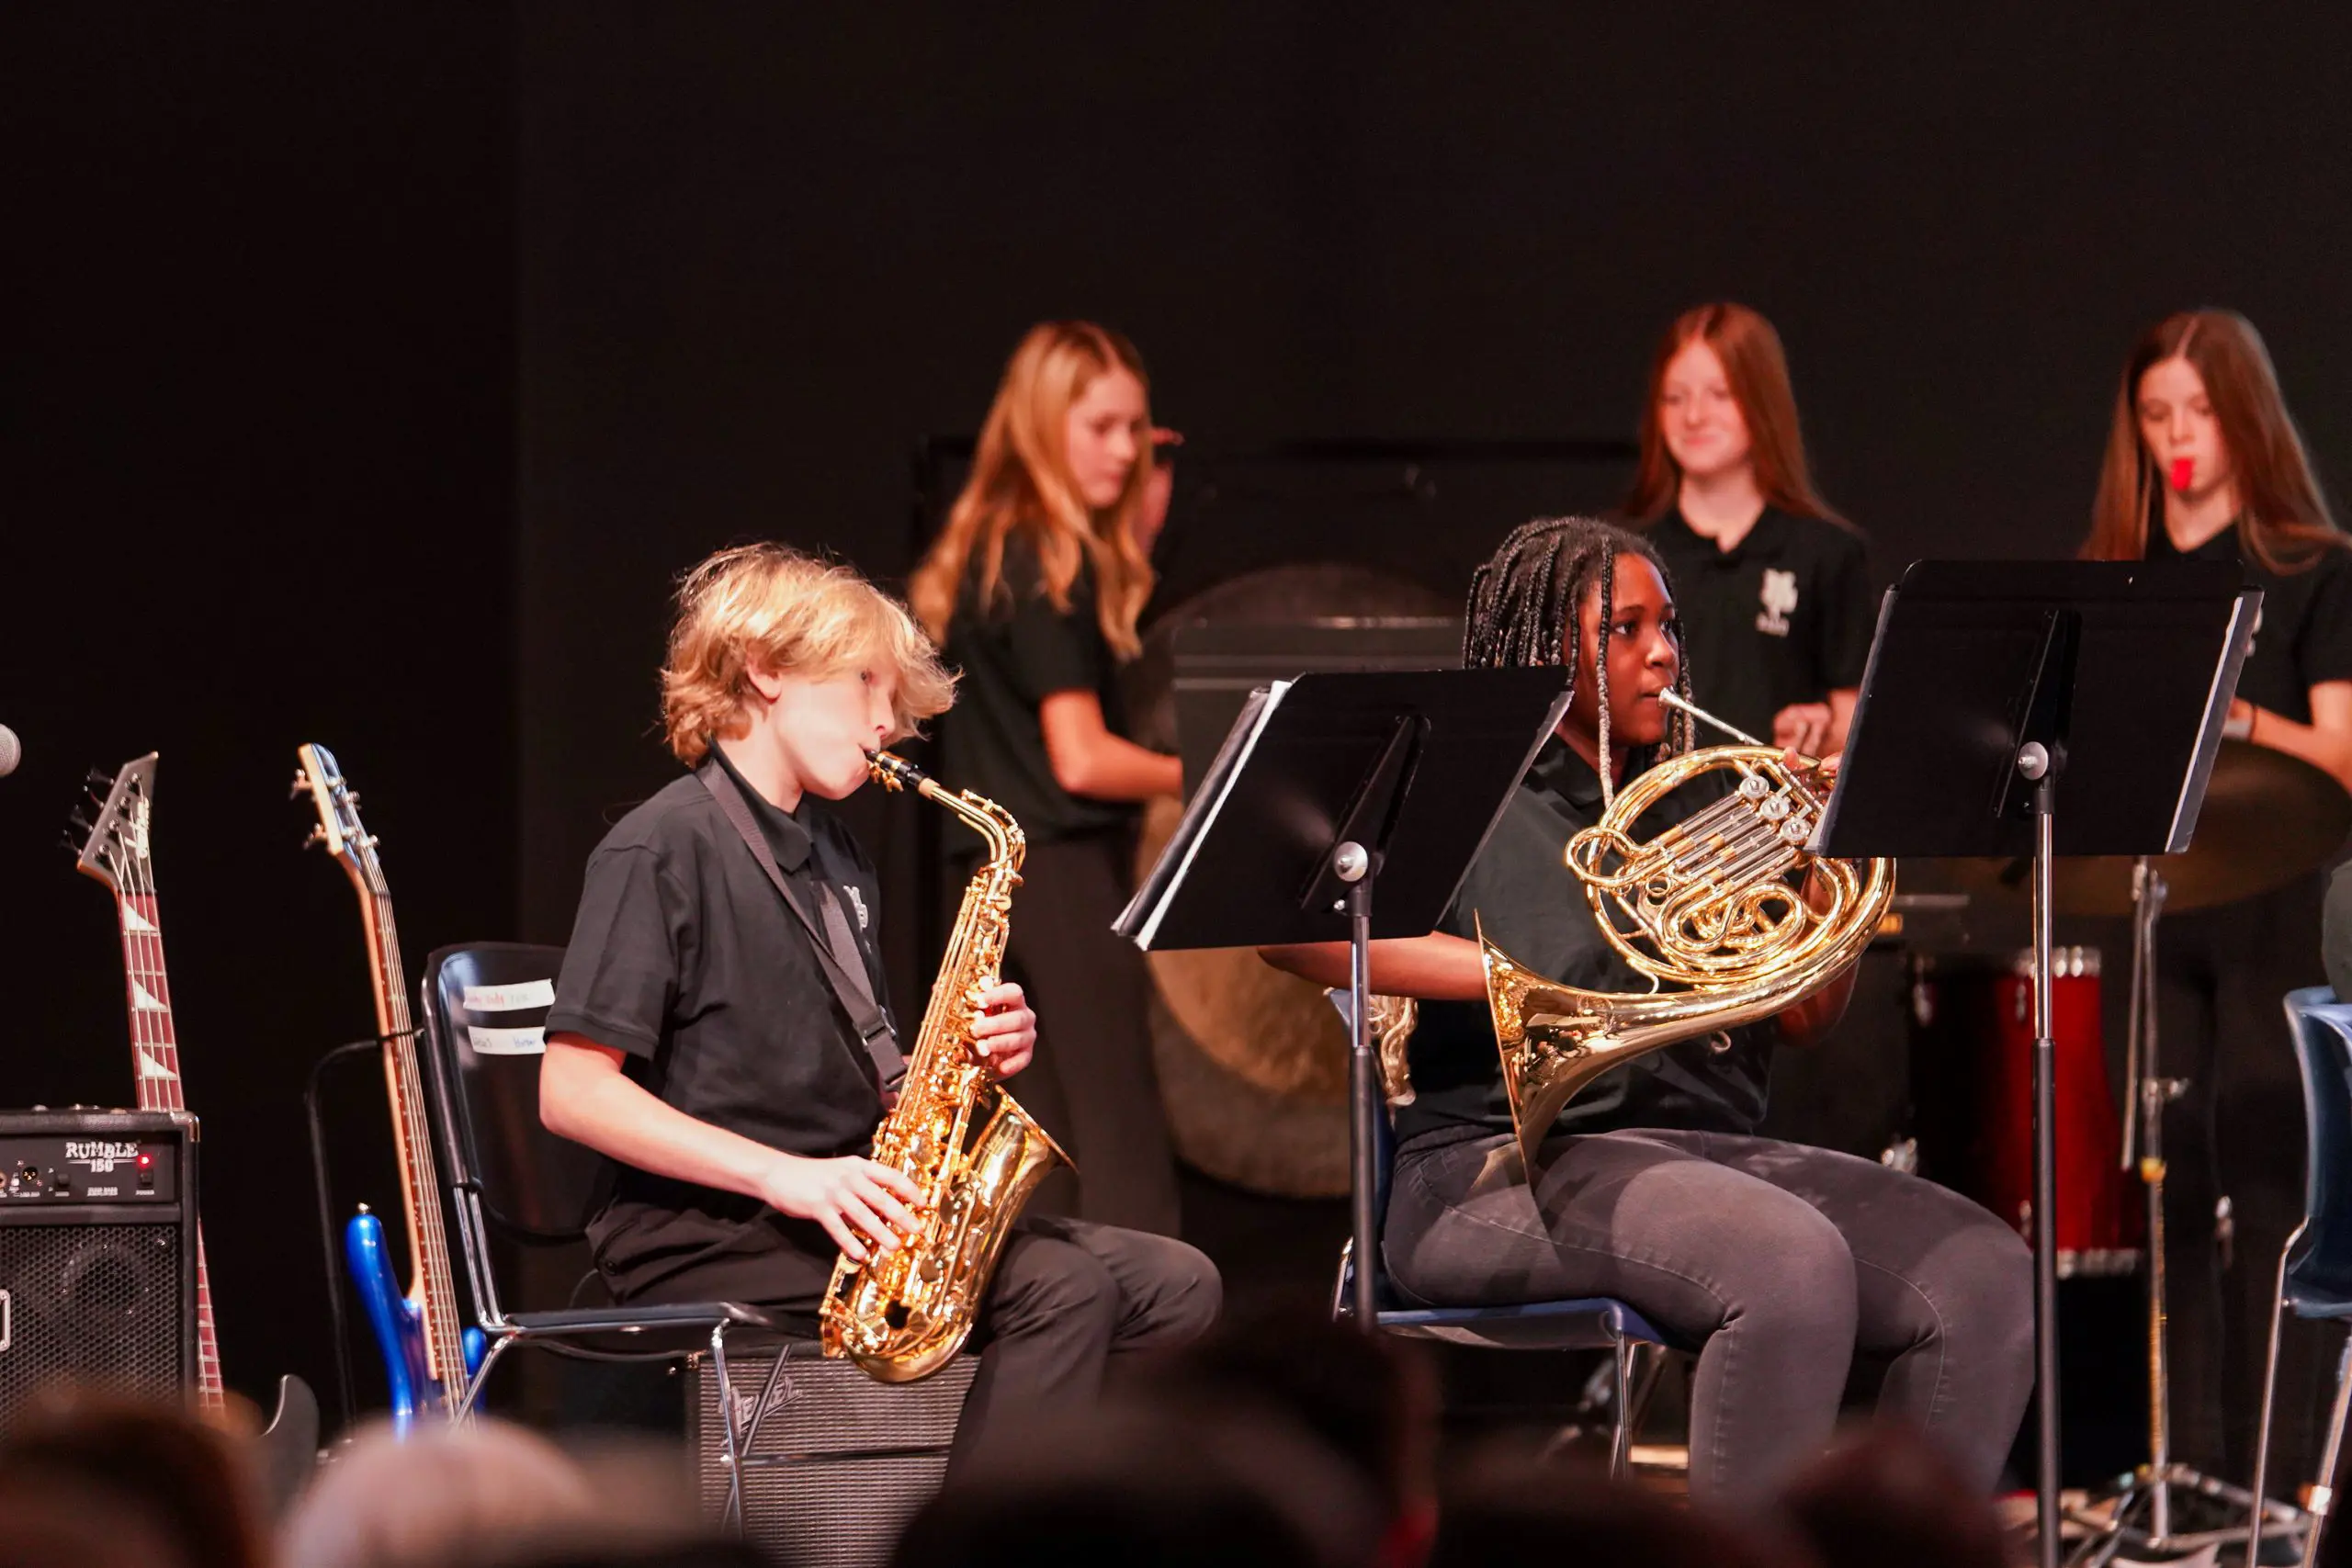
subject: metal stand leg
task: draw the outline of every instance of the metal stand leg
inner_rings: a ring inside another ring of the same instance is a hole
[[[2165,1110],[2188,1088],[2185,1080],[2159,1077],[2155,935],[2169,888],[2145,858],[2134,867],[2133,948],[2127,1066],[2132,1113],[2126,1120],[2124,1166],[2136,1168],[2146,1193],[2148,1299],[2147,1334],[2149,1459],[2116,1500],[2111,1516],[2095,1525],[2098,1533],[2071,1560],[2087,1568],[2109,1562],[2122,1546],[2167,1554],[2245,1541],[2246,1564],[2257,1561],[2260,1539],[2291,1533],[2303,1518],[2293,1506],[2263,1499],[2271,1395],[2266,1380],[2263,1446],[2258,1449],[2254,1491],[2243,1490],[2174,1461],[2171,1456],[2165,1204]],[[2244,1512],[2245,1523],[2220,1529],[2178,1533],[2173,1506],[2176,1493],[2201,1497]],[[2272,1350],[2274,1374],[2278,1329],[2274,1322]]]
[[[2266,1498],[2271,1434],[2281,1336],[2286,1311],[2285,1284],[2288,1260],[2307,1227],[2307,1223],[2299,1225],[2281,1251],[2274,1290],[2273,1316],[2268,1337],[2263,1391],[2257,1431],[2257,1444],[2250,1490],[2256,1499]],[[2256,1568],[2261,1532],[2250,1531],[2245,1560],[2248,1568]]]
[[[2348,1412],[2352,1412],[2352,1337],[2347,1338],[2338,1366],[2336,1397],[2322,1461],[2312,1492],[2309,1508],[2309,1521],[2301,1559],[2302,1568],[2316,1568],[2323,1532],[2332,1509],[2333,1484],[2340,1456]]]
[[[1614,1417],[1611,1450],[1609,1473],[1612,1479],[1623,1480],[1630,1469],[1630,1451],[1634,1423],[1632,1363],[1636,1349],[1633,1342],[1621,1337],[1616,1341],[1612,1350]]]
[[[508,1332],[491,1339],[479,1368],[464,1388],[462,1400],[456,1412],[460,1418],[468,1418],[476,1414],[492,1371],[505,1349],[515,1341],[515,1336]]]
[[[719,1324],[712,1329],[710,1347],[721,1427],[723,1452],[728,1472],[728,1501],[722,1517],[722,1530],[740,1539],[743,1536],[743,1448],[739,1444],[730,1376],[725,1354],[725,1324]]]

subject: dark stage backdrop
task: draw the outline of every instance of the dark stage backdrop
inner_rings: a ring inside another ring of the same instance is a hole
[[[494,8],[268,5],[241,7],[10,6],[0,44],[8,323],[0,368],[0,719],[23,736],[26,762],[0,789],[0,1105],[129,1102],[130,1062],[112,907],[58,844],[84,769],[160,750],[154,854],[189,1105],[203,1119],[206,1225],[228,1379],[256,1396],[283,1371],[304,1373],[334,1409],[324,1297],[298,1099],[312,1055],[374,1028],[356,902],[339,869],[300,844],[314,815],[286,797],[299,741],[329,742],[365,795],[414,965],[434,942],[513,930],[515,884],[512,18]],[[398,1193],[363,1157],[385,1140],[380,1095],[336,1126],[360,1195],[396,1212]]]
[[[1157,415],[1217,443],[1297,436],[1629,435],[1653,338],[1681,307],[1728,295],[1767,310],[1784,332],[1823,487],[1876,537],[1882,573],[1924,554],[2063,554],[2083,530],[2119,364],[2135,330],[2168,309],[2211,301],[2241,307],[2270,335],[2291,399],[2339,495],[2352,478],[2352,314],[2342,302],[2352,222],[2342,159],[2352,115],[2335,81],[2345,29],[2322,15],[2136,14],[2128,27],[2034,8],[1863,11],[1835,30],[1719,7],[861,7],[817,14],[752,3],[671,7],[580,3],[526,6],[521,41],[522,903],[527,935],[560,939],[604,818],[669,776],[650,730],[666,578],[713,546],[762,534],[834,550],[885,577],[906,570],[909,441],[978,424],[1006,352],[1031,320],[1078,313],[1125,327],[1153,366]],[[1500,533],[1517,514],[1453,524]]]

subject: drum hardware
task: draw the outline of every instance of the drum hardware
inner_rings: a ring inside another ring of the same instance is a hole
[[[2182,1552],[2245,1542],[2252,1534],[2276,1539],[2300,1537],[2308,1516],[2290,1505],[2267,1499],[2256,1500],[2251,1492],[2170,1460],[2165,1202],[2166,1168],[2162,1141],[2165,1109],[2185,1094],[2188,1080],[2158,1076],[2155,931],[2171,890],[2159,863],[2143,856],[2132,865],[2132,972],[2127,1030],[2127,1085],[2137,1120],[2128,1118],[2120,1167],[2137,1171],[2145,1190],[2149,1267],[2147,1331],[2150,1455],[2101,1515],[2076,1510],[2071,1516],[2095,1531],[2070,1561],[2092,1568],[2109,1562],[2127,1542],[2139,1551]],[[2217,1529],[2175,1534],[2172,1506],[2176,1491],[2191,1492],[2245,1517],[2246,1522]],[[2196,862],[2209,855],[2201,826],[2197,850],[2168,861]],[[2217,1235],[2227,1217],[2217,1210]]]
[[[2234,902],[2282,886],[2328,861],[2352,830],[2352,796],[2326,772],[2299,758],[2250,741],[2222,740],[2198,819],[2193,847],[2183,853],[2142,860],[2118,856],[2069,858],[2054,867],[2055,910],[2067,915],[2134,917],[2143,863],[2165,882],[2169,907],[2182,913]],[[2030,892],[2030,863],[2022,859],[1951,862],[1961,878],[1973,889],[2021,901]]]

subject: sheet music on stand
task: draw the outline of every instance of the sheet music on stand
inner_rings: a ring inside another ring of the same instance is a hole
[[[1375,936],[1425,935],[1442,914],[1513,787],[1564,711],[1567,697],[1563,670],[1317,672],[1271,683],[1246,700],[1166,846],[1113,928],[1148,951],[1348,941],[1349,920],[1331,897],[1308,897],[1345,828],[1362,834],[1383,880]]]
[[[1164,850],[1114,926],[1148,952],[1166,909],[1167,894],[1182,877],[1201,842],[1221,809],[1244,761],[1293,682],[1279,680],[1250,693],[1193,795],[1195,807],[1186,810]]]

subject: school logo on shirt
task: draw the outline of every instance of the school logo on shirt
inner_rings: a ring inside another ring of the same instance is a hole
[[[1763,572],[1760,595],[1761,610],[1756,620],[1757,629],[1769,635],[1785,637],[1791,634],[1790,616],[1797,606],[1799,599],[1795,571],[1767,568]]]
[[[841,889],[855,911],[859,929],[863,931],[869,928],[868,912],[863,901],[860,890],[855,886],[845,886]]]

